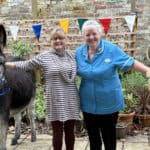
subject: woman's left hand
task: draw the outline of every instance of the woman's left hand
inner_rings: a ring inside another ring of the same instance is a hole
[[[148,78],[148,88],[150,92],[150,71],[149,69],[146,73],[146,77]]]
[[[150,68],[147,72],[146,70],[146,76],[149,80],[150,78]]]

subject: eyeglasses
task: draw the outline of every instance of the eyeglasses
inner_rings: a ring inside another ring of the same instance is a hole
[[[65,37],[56,37],[51,39],[54,41],[61,40],[63,40],[65,39]]]

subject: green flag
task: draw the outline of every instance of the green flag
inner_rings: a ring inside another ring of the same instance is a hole
[[[89,19],[78,19],[78,25],[79,23],[80,32],[82,29],[83,23]]]

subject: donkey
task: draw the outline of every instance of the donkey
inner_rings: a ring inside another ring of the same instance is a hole
[[[14,117],[15,123],[15,133],[11,143],[11,145],[15,145],[17,144],[17,140],[20,138],[21,132],[21,121],[22,117],[21,116],[21,111],[25,111],[26,110],[28,116],[30,121],[31,131],[31,142],[34,142],[36,139],[35,122],[35,117],[34,113],[35,109],[35,103],[34,99],[35,97],[35,85],[34,85],[33,90],[33,97],[31,97],[31,99],[28,105],[25,107],[19,112],[13,112],[13,109],[10,113],[10,116]],[[22,75],[22,73],[24,73],[29,76],[29,78],[31,77],[33,81],[33,85],[34,83],[35,84],[35,73],[32,71],[24,72],[26,71],[21,71],[21,73],[20,75]],[[11,57],[7,57],[6,61],[10,61],[8,62],[15,61],[24,61],[25,59],[19,57],[15,57],[9,56]],[[18,71],[17,70],[17,75],[19,75],[18,73]],[[11,69],[6,69],[9,70]],[[12,73],[12,70],[11,71]],[[20,73],[20,70],[19,72]]]
[[[3,25],[0,25],[0,150],[7,150],[6,146],[7,134],[9,117],[13,115],[13,116],[16,115],[15,119],[16,118],[20,118],[19,116],[21,112],[25,110],[27,107],[33,103],[35,96],[35,91],[36,87],[35,82],[35,75],[34,71],[30,70],[31,71],[20,71],[13,69],[6,68],[5,65],[6,58],[5,57],[2,50],[6,45],[7,36],[6,33],[5,29]],[[35,126],[34,124],[31,129],[32,135],[31,141],[36,141],[36,137]],[[12,144],[16,144],[18,139],[20,135],[19,131],[18,133],[16,133],[14,138],[12,142]],[[33,118],[31,123],[33,123],[34,119],[34,115]],[[15,59],[16,61],[16,58],[12,59],[14,60]]]

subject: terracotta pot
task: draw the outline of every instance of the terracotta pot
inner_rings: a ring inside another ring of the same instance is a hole
[[[133,119],[135,115],[135,112],[132,112],[128,114],[122,114],[120,113],[118,117],[118,123],[119,123],[123,122],[127,124],[127,133],[129,133],[131,131],[133,123]]]
[[[150,127],[150,115],[135,115],[137,116],[142,127]]]

